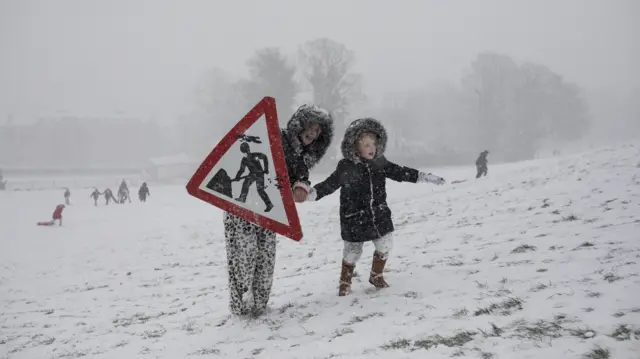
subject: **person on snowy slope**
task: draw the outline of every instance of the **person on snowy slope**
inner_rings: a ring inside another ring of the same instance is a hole
[[[139,197],[139,200],[142,202],[146,202],[146,198],[150,195],[150,192],[148,186],[146,182],[143,182],[143,183],[139,189],[138,193]]]
[[[230,312],[235,315],[251,314],[256,316],[265,312],[272,287],[276,253],[276,233],[253,224],[241,218],[224,212],[224,222],[228,267],[230,298]],[[315,166],[325,154],[333,139],[333,119],[326,110],[310,105],[303,105],[297,109],[288,122],[286,129],[281,129],[282,145],[291,186],[296,202],[303,202],[310,191],[309,170]]]
[[[351,293],[351,281],[356,262],[361,256],[364,242],[373,241],[375,248],[369,282],[377,288],[389,287],[383,276],[383,271],[393,243],[392,234],[394,230],[390,209],[386,200],[386,178],[401,182],[428,182],[439,185],[446,183],[443,178],[398,165],[388,160],[384,156],[387,139],[386,130],[380,122],[372,118],[364,118],[353,121],[345,132],[341,147],[344,158],[339,162],[335,171],[324,181],[315,185],[307,197],[308,201],[318,200],[333,193],[340,187],[340,214],[341,234],[344,244],[343,256],[338,295],[343,296]]]
[[[64,193],[65,203],[67,206],[70,205],[70,199],[71,193],[69,189],[67,188],[66,188]]]
[[[66,206],[64,204],[60,204],[58,205],[57,205],[52,215],[52,223],[55,223],[56,220],[60,221],[59,222],[59,226],[62,226],[62,213]]]
[[[108,188],[103,192],[104,198],[105,196],[106,205],[109,205],[109,202],[112,201],[115,203],[118,203],[117,199],[114,197],[113,193],[110,188]]]
[[[96,188],[94,188],[94,190],[90,195],[90,199],[91,197],[94,201],[94,205],[97,206],[97,202],[101,194],[100,191]]]
[[[482,151],[476,161],[477,173],[476,178],[480,178],[482,176],[486,176],[488,171],[488,163],[487,156],[489,153],[489,151],[485,150],[483,152]]]

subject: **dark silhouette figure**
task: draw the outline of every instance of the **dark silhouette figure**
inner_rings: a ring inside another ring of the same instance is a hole
[[[94,188],[94,190],[90,195],[90,199],[91,197],[94,201],[94,205],[97,206],[97,202],[101,194],[99,190],[96,189],[98,188]]]
[[[52,224],[54,224],[57,219],[59,222],[59,226],[62,226],[62,213],[66,205],[60,204],[58,205],[57,205],[53,213],[52,218]]]
[[[67,188],[66,187],[64,194],[65,201],[65,205],[70,205],[70,199],[71,193],[69,189]]]
[[[131,203],[128,186],[127,185],[124,179],[123,180],[120,185],[118,191],[118,196],[121,204],[125,202],[124,201],[128,199],[129,203]]]
[[[244,156],[241,162],[241,166],[234,180],[240,180],[245,169],[249,169],[249,174],[245,176],[240,196],[236,200],[243,203],[246,202],[246,198],[250,187],[255,181],[258,193],[262,199],[266,206],[265,212],[268,212],[274,207],[265,191],[264,182],[264,175],[268,173],[268,159],[265,154],[256,152],[251,152],[250,147],[248,143],[241,143],[240,149]],[[260,163],[261,160],[263,164]]]
[[[7,181],[3,179],[2,169],[0,169],[0,190],[4,190],[6,189],[6,185]]]
[[[150,195],[150,192],[146,182],[143,182],[138,192],[140,202],[146,202],[146,198]]]
[[[116,198],[115,198],[111,189],[107,188],[103,193],[105,197],[106,203],[106,205],[109,205],[109,203],[112,199],[113,201],[113,202],[117,204],[118,202]]]
[[[482,176],[486,176],[488,171],[488,166],[487,168],[488,163],[487,156],[489,152],[490,151],[484,150],[486,151],[481,152],[477,160],[476,161],[477,173],[476,178],[480,178]]]

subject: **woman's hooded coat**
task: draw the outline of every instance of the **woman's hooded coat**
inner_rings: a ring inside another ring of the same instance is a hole
[[[309,176],[309,172],[322,158],[326,153],[333,139],[334,131],[334,126],[332,117],[326,110],[312,105],[301,105],[296,111],[289,120],[285,129],[281,129],[282,144],[291,186],[293,187],[295,183],[303,184],[308,188],[310,185]],[[304,146],[301,142],[299,136],[309,125],[314,123],[320,124],[321,129],[320,134],[316,140],[308,146]]]

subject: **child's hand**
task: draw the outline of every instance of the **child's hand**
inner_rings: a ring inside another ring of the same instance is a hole
[[[425,182],[432,183],[436,185],[442,185],[446,183],[445,179],[441,177],[437,176],[434,175],[430,173],[426,174],[427,173],[420,172],[418,178],[418,182]]]

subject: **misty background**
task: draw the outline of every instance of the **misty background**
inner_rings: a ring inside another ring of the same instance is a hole
[[[319,166],[329,172],[339,158],[339,146],[346,124],[359,117],[376,117],[384,123],[390,135],[388,157],[398,163],[415,166],[473,165],[480,150],[490,150],[489,163],[530,159],[640,137],[640,3],[636,0],[484,1],[266,1],[64,0],[54,1],[0,0],[0,167],[6,175],[19,170],[51,168],[82,169],[140,169],[157,157],[201,161],[236,122],[263,96],[275,96],[282,126],[297,106],[310,101],[331,111],[336,119],[335,147]]]

